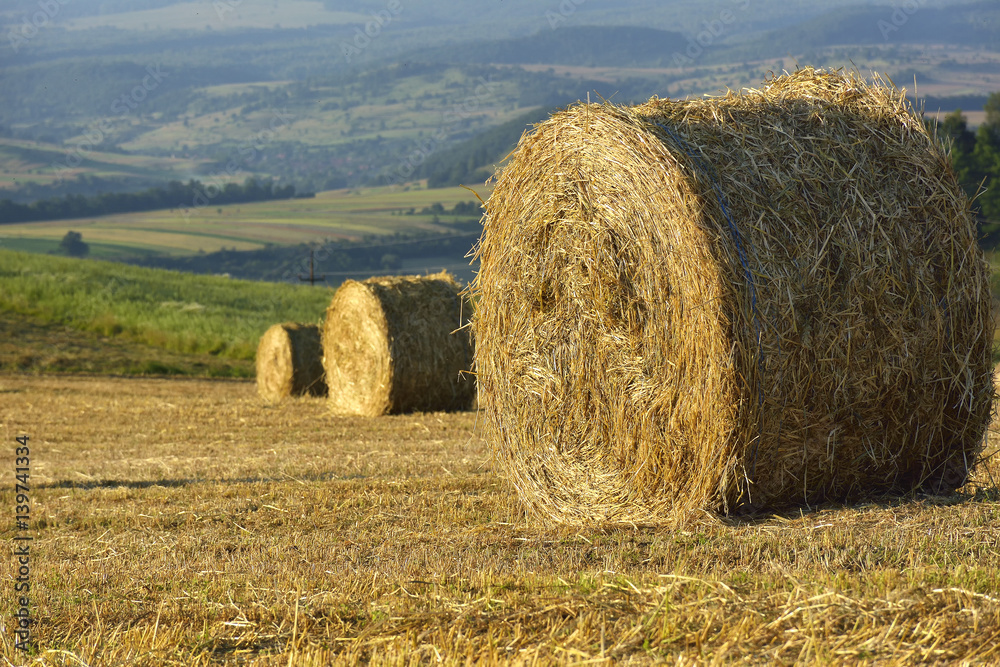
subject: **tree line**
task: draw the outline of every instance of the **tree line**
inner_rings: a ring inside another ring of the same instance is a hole
[[[941,122],[936,124],[936,132],[951,145],[951,159],[960,184],[973,202],[973,207],[979,217],[980,244],[988,249],[1000,245],[1000,91],[989,96],[985,105],[986,119],[975,132],[970,129],[966,118],[960,109],[948,114]]]
[[[91,196],[75,194],[40,200],[30,204],[20,204],[7,199],[0,200],[0,224],[66,219],[177,208],[188,209],[212,205],[243,203],[314,196],[312,193],[297,195],[294,185],[277,186],[270,180],[259,181],[249,177],[243,184],[228,183],[221,187],[205,184],[193,179],[185,183],[171,180],[165,187],[155,187],[132,193],[103,193]]]

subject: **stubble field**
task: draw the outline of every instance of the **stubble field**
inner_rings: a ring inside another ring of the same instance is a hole
[[[272,408],[259,401],[250,382],[0,374],[0,434],[7,445],[3,540],[13,545],[15,437],[28,434],[31,452],[31,601],[37,652],[30,656],[13,648],[13,556],[0,562],[4,613],[0,649],[4,664],[113,665],[511,663],[650,663],[989,664],[1000,658],[1000,469],[995,456],[957,496],[903,498],[851,507],[806,508],[791,514],[728,521],[707,514],[676,530],[641,526],[543,527],[525,519],[510,488],[492,474],[475,413],[419,414],[373,419],[330,417],[322,399],[294,400]]]

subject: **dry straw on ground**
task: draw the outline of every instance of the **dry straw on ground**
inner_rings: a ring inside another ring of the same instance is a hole
[[[261,397],[270,402],[277,402],[289,396],[312,395],[321,396],[326,394],[322,360],[321,335],[318,325],[284,323],[271,326],[260,339],[256,356],[256,372],[258,392]]]
[[[637,107],[580,104],[556,114],[524,136],[500,174],[486,208],[477,281],[476,358],[480,397],[495,458],[534,513],[560,521],[660,521],[705,508],[725,511],[920,489],[949,492],[962,484],[980,452],[993,394],[990,342],[992,331],[986,263],[976,244],[974,221],[945,154],[899,92],[878,77],[871,85],[854,74],[805,70],[768,80],[758,89],[697,101],[654,100]]]
[[[361,282],[347,281],[337,290],[327,311],[324,333],[324,363],[329,389],[329,405],[334,413],[374,416],[415,411],[464,410],[469,408],[476,392],[472,377],[463,374],[472,366],[472,345],[469,327],[461,328],[469,312],[460,294],[461,288],[451,275],[444,273],[425,276],[378,277]]]

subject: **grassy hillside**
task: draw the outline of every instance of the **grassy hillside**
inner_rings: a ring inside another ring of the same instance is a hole
[[[55,323],[113,338],[122,338],[172,352],[203,354],[238,360],[253,360],[259,336],[272,324],[283,321],[318,322],[331,296],[328,288],[234,280],[222,277],[193,275],[90,260],[81,260],[0,250],[0,309],[28,316],[38,323]]]
[[[41,374],[91,374],[137,376],[162,375],[195,376],[221,378],[253,378],[255,371],[254,360],[236,359],[205,353],[180,352],[138,342],[120,335],[105,335],[98,331],[81,330],[71,325],[0,309],[0,371],[7,372]]]
[[[495,169],[514,148],[524,132],[530,130],[531,126],[547,118],[550,112],[542,108],[538,108],[480,134],[451,148],[439,152],[430,156],[413,172],[414,176],[428,179],[428,185],[433,188],[485,182],[493,174]],[[390,177],[399,175],[390,171]]]

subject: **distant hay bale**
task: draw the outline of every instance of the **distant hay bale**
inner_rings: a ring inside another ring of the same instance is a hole
[[[761,88],[699,101],[652,100],[637,107],[582,103],[554,115],[521,138],[486,205],[478,278],[474,281],[477,378],[488,438],[497,462],[534,514],[559,521],[671,521],[693,510],[732,511],[914,490],[951,491],[962,484],[980,452],[992,409],[991,320],[987,266],[976,242],[974,219],[945,154],[898,92],[879,79],[870,85],[853,74],[805,71],[766,80]]]
[[[260,339],[256,356],[256,372],[258,392],[261,397],[270,402],[277,402],[289,396],[312,395],[321,396],[326,394],[322,362],[321,335],[318,325],[284,323],[271,326]]]
[[[378,277],[359,282],[348,280],[336,292],[327,311],[323,340],[325,353],[324,362],[329,390],[329,405],[334,413],[370,416],[418,411],[448,411],[468,409],[474,397],[475,385],[471,377],[460,375],[472,367],[471,335],[468,327],[458,330],[470,313],[461,296],[461,288],[451,275],[444,273],[425,276]]]

